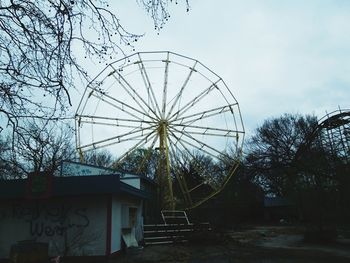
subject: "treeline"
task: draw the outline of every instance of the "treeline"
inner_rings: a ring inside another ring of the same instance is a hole
[[[0,179],[15,179],[26,178],[29,173],[45,171],[51,174],[59,174],[59,168],[63,160],[79,161],[80,159],[75,148],[74,133],[74,129],[67,123],[42,120],[29,121],[14,133],[0,137]],[[111,153],[105,150],[93,151],[89,152],[84,155],[84,162],[89,164],[108,167],[112,164],[114,159]]]
[[[284,220],[309,224],[321,228],[331,225],[340,224],[348,224],[350,216],[350,119],[338,121],[327,127],[320,127],[315,116],[291,114],[285,114],[281,116],[265,120],[264,122],[247,141],[241,166],[237,173],[223,191],[215,198],[193,213],[199,217],[214,215],[211,219],[219,224],[227,225],[236,222],[250,222],[263,220],[264,204],[264,197],[276,197],[287,201],[294,210],[293,216],[285,214]]]
[[[261,220],[262,215],[264,196],[282,197],[290,201],[295,207],[296,213],[293,219],[314,224],[348,222],[350,218],[350,121],[346,118],[327,127],[320,127],[316,117],[308,115],[285,114],[281,116],[265,120],[247,140],[240,165],[236,172],[221,193],[215,196],[196,210],[197,217],[203,216],[202,211],[211,212],[214,219],[222,222]],[[68,125],[43,121],[27,123],[23,129],[10,136],[0,138],[0,179],[25,178],[29,172],[43,171],[56,172],[62,160],[79,160],[75,149],[74,130]],[[216,163],[209,157],[198,153],[184,154],[176,157],[178,162],[172,162],[171,171],[174,182],[174,191],[179,207],[186,205],[181,199],[183,193],[175,175],[185,178],[189,190],[202,185],[191,192],[193,198],[202,199],[222,184],[231,168],[236,164],[225,160]],[[142,174],[155,180],[160,159],[159,152],[155,150],[137,149],[120,162],[108,151],[94,151],[86,153],[84,157],[86,163],[119,169]],[[237,160],[236,156],[230,160]]]

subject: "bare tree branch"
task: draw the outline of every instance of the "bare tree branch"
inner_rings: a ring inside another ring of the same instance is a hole
[[[142,35],[131,33],[124,28],[116,14],[111,11],[108,0],[0,0],[0,121],[10,125],[17,133],[17,127],[21,125],[22,119],[30,117],[47,119],[62,118],[71,104],[70,91],[74,85],[74,78],[89,80],[89,75],[73,53],[73,47],[78,48],[85,53],[85,57],[102,61],[116,55],[133,49],[133,45]],[[138,1],[140,6],[152,17],[156,28],[162,27],[169,16],[168,7],[172,0],[158,0],[156,1]],[[186,5],[188,9],[188,0],[185,0]]]

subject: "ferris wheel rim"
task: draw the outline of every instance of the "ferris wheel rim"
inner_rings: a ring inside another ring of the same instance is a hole
[[[116,61],[105,67],[87,86],[85,90],[76,112],[77,147],[80,151],[85,150],[92,150],[104,147],[110,145],[116,145],[121,144],[126,141],[136,140],[136,143],[132,144],[130,150],[117,159],[117,163],[128,156],[128,152],[132,152],[147,144],[148,146],[153,148],[157,141],[157,132],[158,126],[162,123],[169,129],[167,133],[166,138],[170,152],[183,151],[188,149],[189,147],[197,151],[204,152],[207,156],[218,159],[224,152],[206,143],[201,142],[196,136],[208,136],[224,138],[236,138],[237,141],[242,140],[240,148],[243,144],[244,128],[240,108],[236,99],[224,81],[214,72],[197,60],[169,51],[157,51],[155,52],[138,52]],[[164,82],[161,101],[157,99],[146,70],[145,63],[142,59],[142,54],[153,54],[151,53],[166,54],[166,59],[161,61],[165,64],[164,73]],[[180,91],[169,101],[167,101],[167,85],[168,69],[169,63],[175,63],[168,58],[171,55],[178,56],[192,61],[192,66],[188,67],[179,63],[178,64],[189,69],[187,76],[181,85]],[[196,65],[200,65],[212,73],[217,80],[213,81],[208,78],[210,86],[205,89],[185,104],[175,110],[174,109],[186,90],[187,84],[193,73],[197,72]],[[87,145],[82,145],[80,139],[80,134],[79,126],[83,124],[123,127],[131,130],[117,136],[113,136]],[[135,108],[116,98],[110,96],[99,89],[99,86],[94,86],[94,81],[97,80],[106,69],[111,70],[106,78],[112,75],[139,108]],[[149,103],[137,93],[136,89],[126,80],[115,65],[121,61],[126,61],[125,67],[130,67],[137,64],[138,68],[135,72],[139,71],[142,76],[146,89],[149,88]],[[84,115],[83,113],[90,97],[94,97],[127,114],[126,118]],[[193,107],[214,90],[219,90],[228,104],[197,113],[185,114],[192,107]],[[233,106],[238,116],[233,118],[235,122],[239,122],[240,128],[235,124],[236,129],[209,127],[202,126],[196,123],[204,120],[213,118],[222,114],[226,113],[234,115]],[[220,89],[221,87],[228,90],[233,102],[231,104],[225,97]],[[133,63],[130,62],[130,58],[135,56],[139,57],[137,61]],[[83,100],[88,91],[88,96],[84,103]],[[235,156],[230,161],[237,161]],[[187,153],[193,157],[192,153],[188,152]],[[153,141],[150,145],[148,141]],[[217,154],[215,156],[211,151]],[[220,84],[220,88],[217,85]]]

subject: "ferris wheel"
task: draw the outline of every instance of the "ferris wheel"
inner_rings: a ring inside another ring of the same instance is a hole
[[[107,65],[86,88],[76,113],[76,135],[77,149],[81,152],[107,147],[119,157],[114,167],[132,168],[134,172],[138,172],[155,179],[158,184],[162,201],[162,208],[171,209],[180,205],[187,208],[198,206],[216,194],[223,188],[238,166],[244,137],[244,128],[238,102],[231,91],[220,77],[197,60],[171,52],[142,52],[134,54]]]

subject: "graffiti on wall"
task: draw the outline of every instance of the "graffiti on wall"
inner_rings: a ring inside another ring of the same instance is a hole
[[[36,237],[45,236],[62,236],[70,230],[82,230],[89,226],[90,222],[87,212],[87,208],[83,207],[75,207],[70,204],[65,203],[55,204],[40,204],[26,205],[19,203],[13,203],[11,210],[7,214],[3,211],[0,217],[2,219],[9,217],[13,220],[22,220],[27,223],[28,223],[31,235]]]

